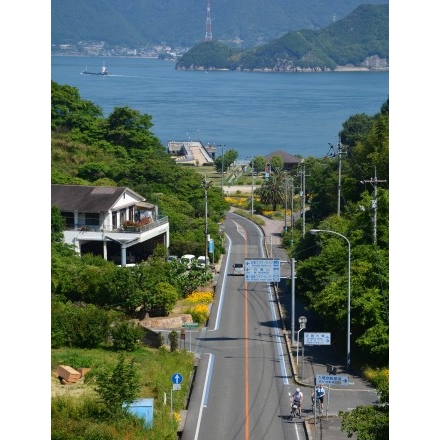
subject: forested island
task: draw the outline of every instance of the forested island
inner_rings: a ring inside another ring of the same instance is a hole
[[[197,45],[184,54],[176,63],[176,70],[222,70],[286,72],[331,71],[345,69],[352,69],[379,70],[388,69],[389,51],[389,5],[361,5],[345,18],[335,22],[321,30],[309,30],[293,31],[267,44],[248,50],[238,50],[218,41],[206,41]]]

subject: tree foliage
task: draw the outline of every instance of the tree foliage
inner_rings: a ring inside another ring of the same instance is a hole
[[[271,205],[273,211],[276,211],[278,204],[284,204],[285,195],[284,178],[282,174],[273,172],[270,175],[268,179],[264,181],[262,185],[254,193],[259,196],[260,201],[262,204]]]
[[[347,413],[340,412],[339,415],[342,419],[341,424],[341,430],[346,432],[349,439],[356,433],[358,440],[389,440],[389,411],[388,406],[360,406]]]
[[[118,357],[117,364],[113,367],[103,368],[98,373],[96,377],[96,390],[107,410],[108,416],[116,417],[127,411],[127,405],[133,402],[138,398],[141,387],[139,375],[133,359],[127,362],[124,354],[122,352]]]

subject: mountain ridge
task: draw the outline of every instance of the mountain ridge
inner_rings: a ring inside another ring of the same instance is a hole
[[[104,41],[107,45],[134,47],[165,43],[174,47],[192,47],[204,40],[207,23],[207,8],[208,0],[188,0],[184,2],[177,0],[167,0],[166,4],[161,0],[51,0],[51,41],[54,45],[76,43],[80,41]],[[318,30],[346,16],[361,4],[389,4],[389,0],[370,0],[366,2],[359,0],[296,0],[293,5],[291,0],[279,0],[275,3],[270,0],[237,0],[232,3],[225,0],[209,0],[212,35],[214,39],[233,47],[248,48],[267,43],[294,30],[305,29]]]
[[[308,30],[292,31],[269,43],[246,51],[235,49],[217,41],[207,41],[197,45],[184,54],[176,63],[176,69],[183,70],[216,70],[221,69],[245,71],[271,71],[286,72],[335,70],[339,66],[345,66],[350,65],[357,68],[374,69],[381,69],[388,68],[389,50],[389,5],[361,5],[346,17],[318,31]]]

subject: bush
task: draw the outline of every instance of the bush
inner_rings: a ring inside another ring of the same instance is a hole
[[[131,321],[127,320],[122,320],[117,322],[112,326],[110,330],[110,334],[113,339],[113,345],[116,350],[121,350],[132,351],[138,346],[140,341],[144,335],[144,330],[137,324]]]
[[[168,338],[170,342],[170,349],[172,352],[177,350],[178,348],[178,335],[176,331],[174,329],[168,336]]]

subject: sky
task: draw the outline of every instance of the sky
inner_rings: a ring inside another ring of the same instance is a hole
[[[0,321],[3,353],[1,368],[4,380],[3,399],[11,410],[0,426],[0,434],[11,431],[18,437],[38,432],[40,438],[50,438],[50,163],[50,2],[27,2],[12,2],[3,6],[1,33],[3,66],[0,83],[2,102],[2,150],[3,213],[0,222],[3,233],[2,271],[3,317]],[[439,145],[437,129],[440,124],[439,112],[436,106],[439,101],[437,42],[438,19],[435,13],[429,13],[432,3],[409,8],[402,1],[390,0],[390,262],[390,334],[391,410],[391,433],[399,423],[399,402],[406,403],[408,388],[416,379],[429,380],[436,371],[434,362],[437,324],[436,296],[440,291],[437,279],[439,238],[436,228],[439,163]],[[27,423],[23,423],[23,399],[33,408],[24,412]],[[412,427],[402,419],[408,437]],[[419,439],[424,428],[418,424],[416,429]],[[416,390],[422,391],[422,383],[416,383]],[[19,382],[24,388],[17,394]]]

